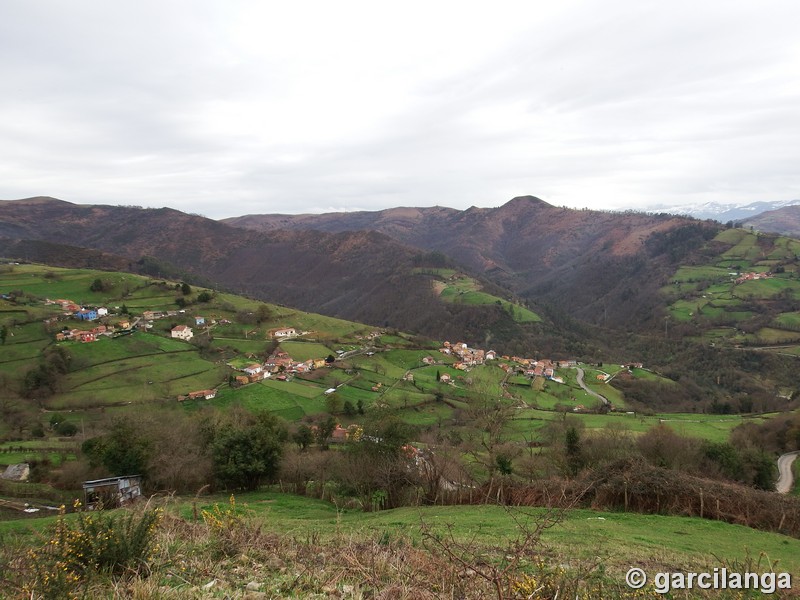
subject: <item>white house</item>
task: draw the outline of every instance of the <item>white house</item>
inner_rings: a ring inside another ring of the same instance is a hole
[[[281,338],[295,336],[298,334],[294,328],[282,328],[284,329],[279,329],[274,332],[273,336],[277,338]]]
[[[179,325],[171,329],[171,337],[187,341],[192,339],[193,335],[193,331],[190,327],[183,325]]]
[[[254,363],[248,366],[243,371],[249,375],[255,375],[262,372],[263,370],[262,365]]]
[[[99,307],[96,312],[97,312],[98,317],[103,317],[108,315],[108,309],[104,307]]]

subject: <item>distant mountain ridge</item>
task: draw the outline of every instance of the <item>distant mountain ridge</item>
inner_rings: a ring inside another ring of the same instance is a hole
[[[406,245],[443,253],[515,294],[534,302],[551,304],[589,322],[619,324],[634,319],[639,323],[654,321],[656,313],[639,302],[631,302],[632,298],[653,293],[656,284],[678,258],[674,249],[662,245],[663,238],[682,228],[681,252],[697,247],[718,230],[718,226],[686,217],[640,213],[616,213],[555,207],[533,196],[521,196],[497,208],[470,208],[463,211],[447,208],[395,208],[382,211],[312,215],[252,215],[222,220],[228,224],[263,231],[283,229],[340,232],[366,229],[383,233]],[[650,274],[643,278],[643,268]]]
[[[240,292],[299,307],[316,306],[319,311],[373,323],[393,318],[388,302],[391,297],[402,292],[413,296],[414,291],[405,279],[410,277],[411,259],[417,252],[379,233],[368,232],[329,234],[314,232],[275,231],[268,234],[238,229],[212,220],[167,208],[155,209],[94,205],[79,205],[47,198],[35,199],[0,202],[0,240],[5,248],[16,247],[24,239],[28,253],[35,252],[33,242],[57,243],[67,247],[89,248],[125,259],[132,266],[149,268],[156,276],[161,262],[165,269],[178,269]],[[370,309],[378,304],[386,310]],[[366,297],[372,298],[373,303],[361,301]]]
[[[800,238],[800,205],[792,205],[774,210],[767,211],[746,219],[742,220],[742,226],[747,228],[751,227],[758,231],[775,233],[796,238]]]
[[[572,326],[579,322],[634,331],[658,331],[666,308],[658,293],[681,262],[720,230],[720,225],[679,216],[590,211],[555,207],[532,196],[516,197],[498,208],[394,208],[386,211],[321,215],[281,215],[255,216],[221,222],[167,208],[153,209],[96,205],[78,205],[47,198],[0,202],[0,248],[15,240],[26,240],[28,253],[34,241],[50,243],[44,254],[55,255],[52,244],[92,249],[102,254],[80,256],[80,264],[101,259],[104,253],[125,258],[133,268],[158,276],[194,276],[207,286],[211,281],[235,292],[320,313],[381,326],[389,326],[444,339],[461,337],[470,341],[504,340],[526,346],[543,343],[541,335],[550,335],[551,348],[564,342],[567,329],[574,328],[576,341],[587,333]],[[467,303],[444,303],[434,292],[433,282],[423,267],[444,265],[463,271],[483,283],[487,292],[501,299],[499,305],[474,306]],[[516,323],[502,308],[502,299],[529,308],[546,319],[540,324]]]
[[[789,206],[800,205],[800,199],[784,201],[759,201],[743,205],[732,203],[724,203],[712,202],[695,205],[673,206],[658,206],[647,209],[651,212],[662,212],[681,215],[688,215],[700,219],[712,219],[724,223],[752,218],[764,212],[777,210]]]

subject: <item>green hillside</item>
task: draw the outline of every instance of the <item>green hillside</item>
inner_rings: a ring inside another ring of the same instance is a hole
[[[14,264],[0,268],[0,326],[2,330],[0,405],[2,416],[0,466],[26,461],[32,465],[32,484],[2,482],[0,496],[12,504],[0,510],[0,521],[14,517],[22,499],[40,507],[56,505],[88,479],[141,472],[152,490],[258,489],[260,484],[279,480],[282,489],[313,493],[344,506],[377,509],[472,501],[473,490],[500,500],[506,488],[526,490],[535,504],[580,482],[594,495],[579,506],[612,509],[628,505],[627,484],[644,471],[661,483],[644,485],[636,497],[636,510],[701,516],[696,490],[738,507],[742,498],[757,506],[775,483],[775,454],[800,444],[800,422],[790,414],[739,415],[648,407],[651,397],[697,393],[690,382],[656,372],[639,363],[614,364],[503,355],[457,341],[439,342],[395,331],[330,318],[173,281],[115,273]],[[751,508],[718,510],[711,517],[766,529],[796,532],[800,524],[772,510],[752,521]],[[108,314],[91,321],[78,320],[71,302],[92,309],[107,308]],[[222,466],[239,464],[241,457],[256,457],[255,476]],[[193,330],[191,339],[174,338],[186,328]],[[672,506],[662,507],[662,496],[675,499]],[[261,458],[265,448],[274,450],[271,459]],[[220,458],[230,451],[240,459]]]
[[[477,280],[453,269],[441,268],[417,268],[414,272],[432,276],[434,280],[434,290],[442,301],[449,303],[477,306],[496,305],[500,307],[509,314],[516,323],[536,323],[542,320],[540,316],[518,302],[507,300],[486,292]]]
[[[797,353],[800,342],[800,323],[797,315],[800,308],[800,240],[738,229],[727,229],[710,241],[694,260],[696,264],[681,266],[662,290],[663,297],[667,298],[669,315],[676,325],[690,324],[697,337],[718,345],[743,346],[779,346],[782,352]]]

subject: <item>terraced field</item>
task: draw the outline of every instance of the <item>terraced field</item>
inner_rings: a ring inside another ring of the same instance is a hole
[[[706,265],[681,266],[672,277],[669,285],[662,289],[662,293],[669,302],[669,313],[674,321],[693,324],[704,339],[710,342],[757,346],[778,344],[791,345],[800,343],[800,319],[792,304],[800,298],[800,241],[778,236],[763,235],[739,229],[730,229],[720,233],[712,242],[719,254]],[[725,326],[734,328],[733,333],[720,333]],[[749,321],[755,323],[759,319],[759,326],[748,326]],[[745,329],[741,334],[735,329]]]

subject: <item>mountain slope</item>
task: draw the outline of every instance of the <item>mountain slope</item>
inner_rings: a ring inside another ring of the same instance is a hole
[[[329,314],[374,321],[381,312],[369,309],[373,303],[390,308],[390,299],[401,292],[414,295],[409,283],[411,258],[416,252],[378,233],[323,234],[310,232],[274,232],[268,235],[236,229],[215,221],[169,209],[146,209],[110,206],[86,206],[48,199],[0,202],[0,236],[14,240],[33,240],[94,249],[139,262],[139,266],[153,272],[161,262],[235,290],[300,307],[314,307]]]
[[[758,231],[780,234],[796,238],[800,238],[800,205],[794,205],[764,212],[744,220],[742,224],[745,228],[752,228]]]
[[[412,268],[421,264],[419,251],[375,231],[328,233],[316,231],[249,231],[171,209],[146,209],[127,207],[78,205],[47,198],[0,202],[0,249],[26,249],[15,256],[54,260],[53,243],[61,244],[63,259],[59,264],[100,266],[99,262],[87,263],[85,247],[107,254],[110,268],[127,268],[157,276],[188,277],[207,285],[213,282],[230,290],[303,309],[382,326],[390,326],[447,338],[463,337],[472,340],[491,338],[518,339],[526,334],[501,308],[446,305],[434,295],[429,277],[415,273]]]
[[[685,217],[636,213],[614,213],[553,207],[533,196],[517,197],[498,208],[472,208],[462,211],[445,208],[399,208],[369,213],[344,213],[320,215],[253,215],[224,220],[229,224],[264,231],[280,228],[297,230],[348,231],[367,229],[381,232],[405,244],[446,254],[514,294],[536,303],[550,304],[586,321],[613,325],[630,324],[633,318],[638,325],[655,325],[660,315],[654,312],[651,300],[667,275],[679,261],[718,231],[718,225]]]

